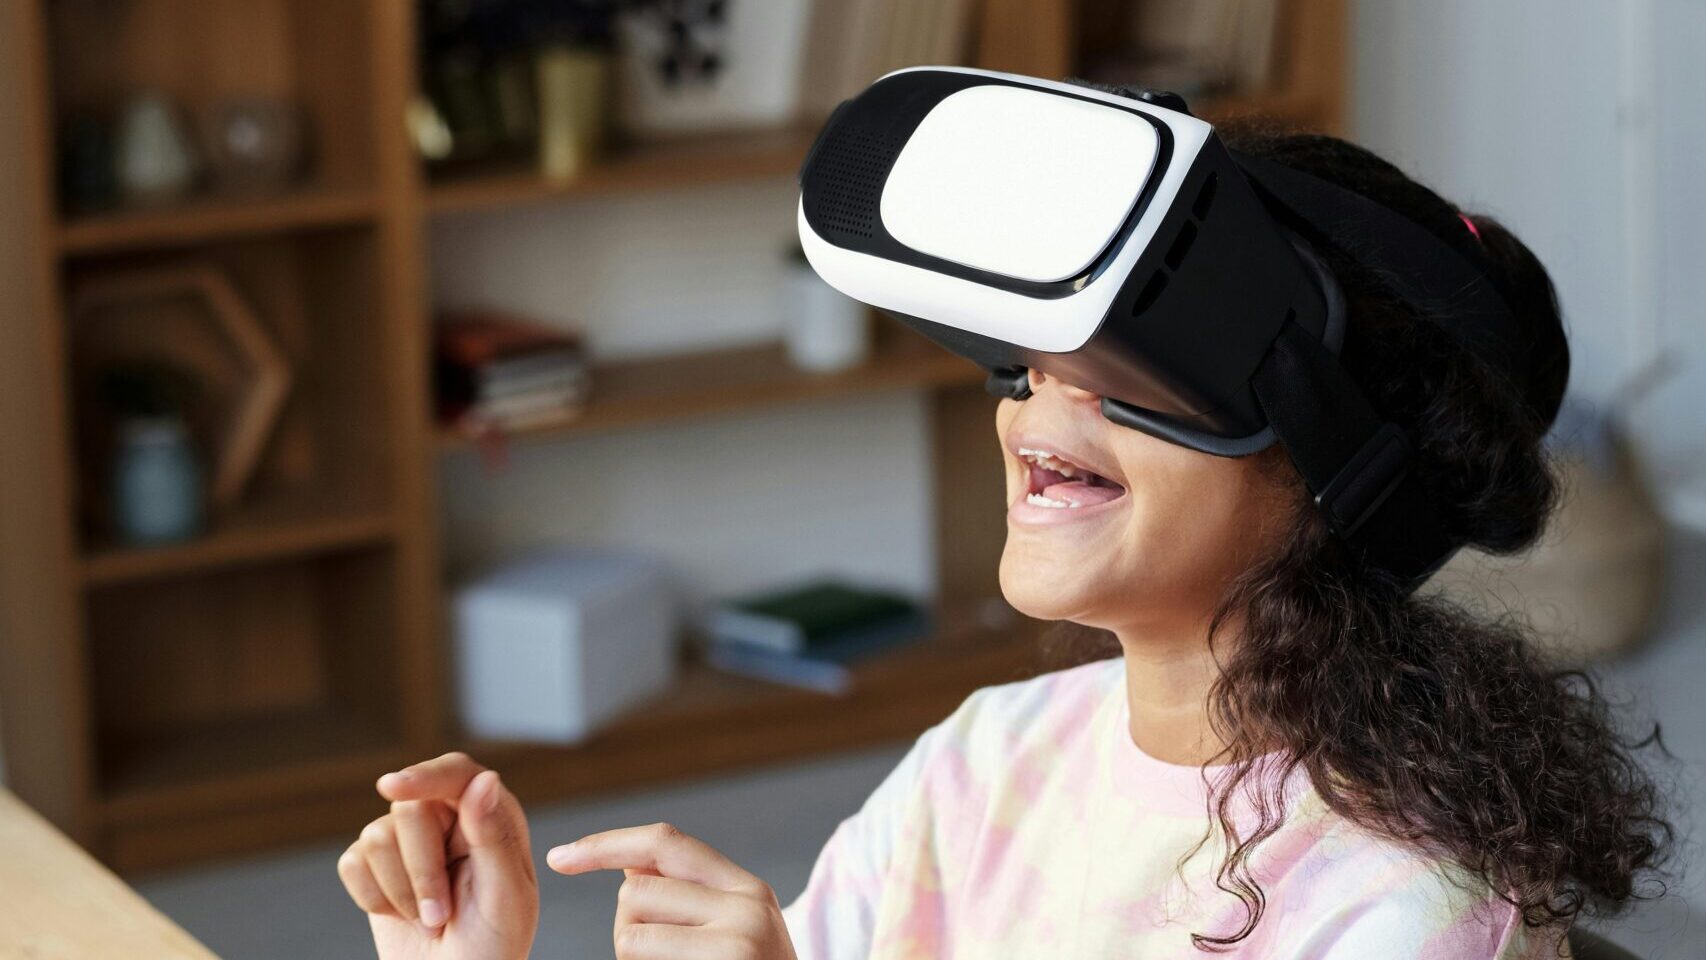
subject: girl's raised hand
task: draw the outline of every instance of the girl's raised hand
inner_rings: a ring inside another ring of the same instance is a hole
[[[528,827],[521,806],[496,775],[462,753],[451,753],[381,777],[377,789],[391,804],[391,812],[368,825],[338,862],[338,872],[353,900],[367,913],[381,960],[525,960],[534,938],[539,912],[537,882],[530,852]]]
[[[769,886],[702,842],[663,823],[602,832],[550,850],[546,862],[557,873],[574,874],[607,869],[623,869],[626,877],[619,892],[613,935],[617,960],[677,960],[690,957],[708,960],[794,960],[795,955],[777,900]]]

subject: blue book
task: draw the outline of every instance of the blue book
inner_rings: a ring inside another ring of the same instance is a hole
[[[915,615],[920,605],[895,591],[878,589],[829,578],[820,579],[754,595],[724,600],[708,611],[703,622],[704,631],[714,640],[768,647],[782,653],[802,653],[817,648],[821,643]]]
[[[707,643],[705,653],[707,662],[717,669],[758,679],[840,695],[851,690],[853,676],[851,665],[862,658],[921,639],[930,633],[930,616],[921,609],[909,614],[819,640],[806,652],[790,653],[759,645],[714,639]]]

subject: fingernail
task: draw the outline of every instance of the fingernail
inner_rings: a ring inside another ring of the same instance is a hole
[[[438,900],[431,898],[426,898],[419,901],[419,913],[421,921],[430,928],[436,928],[445,923],[448,918],[444,905]]]
[[[499,804],[501,784],[501,779],[496,772],[492,771],[483,801],[483,807],[488,813],[495,812]]]

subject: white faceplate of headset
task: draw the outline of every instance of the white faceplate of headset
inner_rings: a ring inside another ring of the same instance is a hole
[[[1028,281],[1055,282],[1083,273],[1109,244],[1137,200],[1154,166],[1159,141],[1153,126],[1139,115],[1092,102],[1013,85],[975,85],[950,95],[934,107],[908,139],[890,171],[880,202],[883,225],[896,240],[914,250],[970,267]]]
[[[820,237],[807,222],[803,201],[796,210],[801,245],[811,265],[827,283],[855,299],[879,308],[929,320],[1038,351],[1069,352],[1078,349],[1093,335],[1127,275],[1177,198],[1182,183],[1213,128],[1191,116],[1095,89],[1010,74],[956,67],[921,67],[900,71],[925,70],[947,71],[1007,79],[1034,89],[1086,97],[1150,115],[1169,126],[1172,138],[1171,156],[1164,166],[1150,172],[1157,180],[1152,199],[1107,268],[1077,292],[1054,298],[1032,297],[925,268],[843,248]],[[999,191],[990,200],[1001,202]]]

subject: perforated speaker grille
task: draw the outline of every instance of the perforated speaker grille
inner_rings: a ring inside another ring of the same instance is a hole
[[[877,231],[882,187],[904,141],[904,135],[890,134],[851,124],[844,124],[833,131],[821,148],[816,162],[823,174],[816,199],[818,223],[823,230],[869,239]]]

